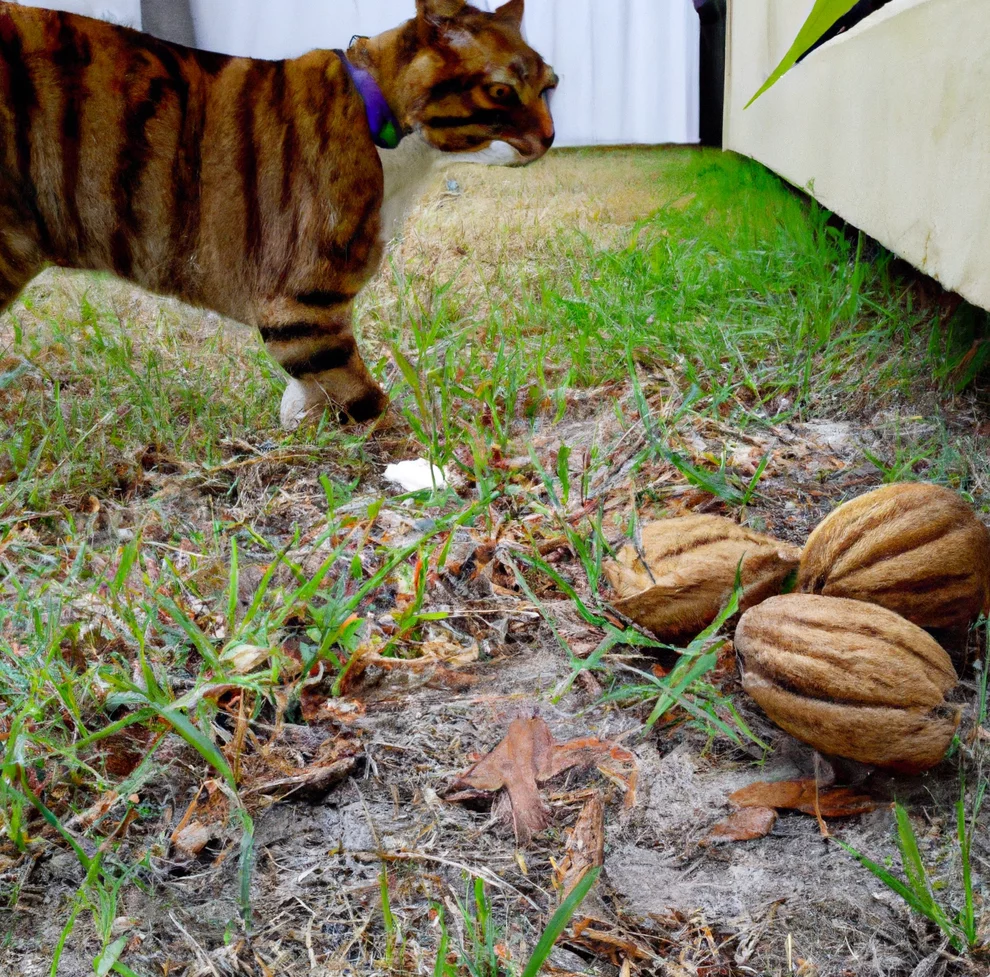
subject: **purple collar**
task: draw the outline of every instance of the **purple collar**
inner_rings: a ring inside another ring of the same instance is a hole
[[[368,122],[375,145],[384,149],[395,149],[404,135],[402,128],[388,104],[384,95],[371,73],[352,64],[344,51],[338,49],[334,52],[340,57],[364,102]]]

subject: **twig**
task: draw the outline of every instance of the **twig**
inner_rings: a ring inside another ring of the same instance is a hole
[[[182,925],[176,918],[174,914],[169,913],[169,917],[180,932],[194,949],[197,957],[204,966],[208,967],[215,977],[222,977],[210,958],[202,947]]]

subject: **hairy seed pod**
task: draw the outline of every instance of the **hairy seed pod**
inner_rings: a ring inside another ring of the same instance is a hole
[[[630,544],[621,549],[617,561],[606,564],[605,573],[620,598],[613,603],[616,609],[668,642],[691,640],[716,619],[732,594],[738,570],[743,587],[742,610],[781,592],[788,576],[796,573],[800,555],[800,548],[748,530],[725,518],[701,515],[653,522],[642,529],[642,553]]]
[[[745,613],[739,622],[735,637],[744,688],[780,728],[823,752],[910,774],[931,768],[944,757],[959,723],[959,709],[946,703],[943,696],[957,684],[957,677],[948,655],[928,633],[891,611],[859,601],[812,595],[795,594],[776,597]]]
[[[813,532],[802,555],[798,588],[802,592],[867,601],[886,607],[924,628],[954,628],[971,624],[990,604],[990,532],[957,492],[927,483],[894,484],[868,493],[837,508]]]

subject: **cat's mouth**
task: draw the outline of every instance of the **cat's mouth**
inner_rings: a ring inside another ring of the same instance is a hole
[[[535,136],[506,140],[518,155],[518,159],[514,165],[527,165],[543,157],[553,145],[555,138],[555,132],[551,129],[547,135]]]
[[[536,161],[546,154],[553,142],[554,138],[552,133],[547,137],[504,137],[500,139],[493,139],[481,148],[459,149],[446,149],[447,152],[465,162],[474,162],[492,165],[520,167]]]

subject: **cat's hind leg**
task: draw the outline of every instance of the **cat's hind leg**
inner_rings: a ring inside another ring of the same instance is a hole
[[[282,402],[280,414],[283,427],[293,429],[305,418],[325,409],[334,410],[339,420],[365,421],[381,415],[388,405],[388,399],[363,362],[353,334],[350,301],[332,310],[320,310],[319,321],[313,321],[313,306],[282,309],[259,329],[269,351],[290,377]],[[306,313],[306,319],[295,318]]]
[[[0,313],[5,312],[21,293],[26,285],[39,273],[43,265],[36,246],[32,238],[17,229],[0,229]],[[0,208],[0,221],[4,215]]]

